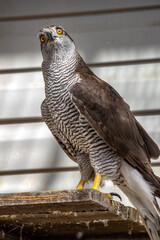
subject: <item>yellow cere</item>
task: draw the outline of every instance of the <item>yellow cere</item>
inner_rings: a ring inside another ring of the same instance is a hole
[[[57,28],[57,33],[61,35],[63,32],[63,30],[61,28]]]
[[[43,34],[40,39],[42,43],[43,42],[45,41],[45,36]]]

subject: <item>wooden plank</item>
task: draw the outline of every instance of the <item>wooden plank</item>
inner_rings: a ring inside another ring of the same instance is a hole
[[[19,124],[28,123],[36,123],[43,122],[43,118],[40,116],[38,117],[21,117],[13,118],[15,117],[11,118],[12,117],[8,118],[0,118],[0,125],[13,124],[17,124],[21,123]],[[132,112],[134,116],[147,116],[145,117],[149,116],[160,115],[160,109],[152,109],[148,110],[138,110],[132,111]]]
[[[41,0],[34,2],[32,0],[28,0],[27,3],[19,0],[14,1],[14,4],[12,1],[6,0],[0,2],[0,12],[1,18],[4,17],[8,17],[38,15],[46,14],[69,13],[81,12],[92,11],[96,11],[105,9],[116,10],[123,8],[145,7],[150,6],[154,6],[159,5],[159,0],[152,0],[152,2],[144,0],[136,0],[129,2],[126,0],[121,0],[121,3],[117,0],[112,1],[106,0],[102,0],[98,2],[95,0],[87,0],[79,2],[77,0],[76,5],[74,0],[67,1],[65,0],[60,0],[56,2],[56,3],[51,0],[46,0],[45,2]]]
[[[0,135],[0,166],[1,170],[18,169],[22,169],[33,168],[37,167],[41,168],[46,167],[52,167],[75,166],[75,164],[61,151],[54,138],[47,127],[44,123],[40,123],[36,124],[30,124],[24,125],[20,124],[12,126],[1,126]]]
[[[34,207],[34,213],[44,214],[49,207],[51,212],[54,211],[60,211],[64,212],[73,211],[80,211],[87,210],[85,211],[98,210],[109,210],[113,212],[113,207],[110,199],[103,194],[98,191],[94,190],[84,190],[79,190],[51,191],[29,192],[16,193],[0,194],[0,215],[17,214],[33,213],[29,211]],[[128,212],[124,212],[120,211],[119,216],[125,219],[129,218],[128,217]],[[115,204],[115,208],[119,208],[122,207],[120,203],[116,202]],[[140,220],[137,218],[137,213],[134,212],[134,221]]]
[[[47,173],[64,172],[75,171],[79,171],[78,165],[77,167],[73,167],[73,166],[71,167],[64,167],[48,168],[44,168],[26,169],[12,170],[8,170],[0,171],[0,176],[8,176],[15,175],[32,174],[43,173]]]
[[[50,224],[50,229],[47,233],[48,237],[58,235],[63,237],[66,233],[68,236],[74,235],[78,232],[83,231],[84,234],[89,235],[87,234],[101,235],[105,234],[105,236],[114,235],[118,234],[123,236],[123,234],[131,237],[135,234],[144,236],[146,232],[142,223],[141,219],[136,210],[130,207],[126,207],[120,203],[110,200],[103,194],[98,191],[86,189],[87,190],[61,191],[33,192],[24,193],[4,194],[0,194],[0,217],[1,227],[5,230],[9,224],[13,226],[23,226],[23,235],[25,236],[28,226],[32,230],[34,225],[35,229],[40,223],[41,229],[41,234],[46,234],[46,228],[48,231],[48,227]],[[34,237],[36,237],[37,231],[34,232]]]
[[[89,66],[87,67],[93,68],[110,67],[114,67],[135,65],[142,65],[147,64],[147,65],[160,63],[160,58],[149,58],[145,59],[129,60],[128,60],[104,62],[85,63]],[[0,69],[0,74],[9,74],[26,73],[41,72],[42,70],[42,68],[40,67],[27,67],[21,68],[22,67],[18,68]]]
[[[18,175],[4,176],[0,176],[0,189],[1,193],[19,192],[26,191],[36,191],[55,190],[76,189],[76,185],[77,186],[80,179],[80,175],[79,171],[68,171],[66,172],[45,173],[29,174],[22,175],[24,174]],[[125,198],[122,199],[125,201]]]
[[[159,58],[160,52],[158,39],[160,34],[159,23],[160,10],[153,10],[155,11],[137,12],[116,14],[106,15],[87,16],[79,17],[59,18],[43,20],[36,20],[6,22],[0,23],[0,27],[4,33],[0,37],[1,44],[0,47],[0,51],[2,56],[0,64],[2,69],[26,67],[38,67],[41,65],[42,59],[40,51],[39,41],[36,37],[37,33],[42,27],[55,24],[62,25],[74,39],[79,50],[82,55],[87,62],[100,62],[124,60],[131,60],[147,58]]]
[[[160,73],[160,64],[151,64],[147,66],[145,65],[126,66],[116,67],[110,67],[92,68],[96,75],[105,80],[115,88],[122,96],[125,100],[130,106],[132,111],[139,110],[159,109],[160,107],[159,103],[160,87],[160,83],[159,79]],[[41,116],[40,107],[41,103],[44,98],[44,83],[43,78],[41,72],[30,72],[32,73],[4,74],[0,75],[0,107],[1,105],[0,117],[1,119],[10,118],[26,118],[39,117]]]
[[[145,65],[136,66],[131,66],[107,68],[106,67],[100,68],[92,68],[92,69],[96,75],[100,77],[101,79],[105,80],[116,89],[128,104],[129,104],[132,111],[149,109],[153,108],[159,109],[160,106],[159,101],[160,89],[159,72],[160,68],[159,70],[160,65],[158,64],[152,64],[147,66]]]
[[[60,148],[57,144],[54,138],[47,127],[44,123],[36,123],[32,124],[25,124],[3,125],[0,126],[0,170],[9,170],[37,168],[67,167],[76,166],[74,162],[72,162]],[[160,116],[149,116],[147,117],[137,117],[137,118],[146,130],[157,143],[160,147]]]
[[[69,159],[65,153],[59,147],[47,127],[44,123],[39,123],[35,124],[24,124],[6,125],[0,126],[0,160],[0,167],[1,171],[26,169],[45,168],[53,168],[68,167],[77,166],[73,161]],[[15,192],[25,190],[27,191],[51,189],[66,189],[75,188],[78,183],[80,176],[79,171],[75,172],[68,171],[59,173],[59,172],[40,174],[30,174],[10,176],[0,176],[0,191],[3,192]],[[160,116],[152,116],[148,117],[139,117],[137,118],[154,140],[160,145]],[[157,167],[157,174],[160,175],[160,167]],[[158,161],[153,161],[156,163]]]
[[[42,19],[51,18],[71,17],[96,15],[99,14],[99,15],[104,14],[110,14],[132,12],[156,10],[160,8],[160,5],[152,5],[148,6],[131,7],[127,7],[116,9],[108,9],[96,10],[80,11],[63,13],[59,12],[61,13],[39,14],[23,16],[16,16],[10,17],[12,16],[4,17],[0,17],[0,21],[2,22],[11,21],[32,20]]]
[[[90,68],[108,67],[132,65],[152,64],[156,63],[160,63],[160,58],[153,58],[149,59],[150,58],[146,59],[130,60],[115,61],[105,62],[104,62],[86,63]],[[38,72],[42,70],[42,68],[40,67],[31,67],[29,68],[18,68],[12,69],[0,69],[0,74],[6,74],[23,73]]]

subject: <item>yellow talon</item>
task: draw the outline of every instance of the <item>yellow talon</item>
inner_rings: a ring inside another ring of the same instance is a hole
[[[121,196],[117,193],[112,192],[110,193],[102,193],[104,194],[112,200],[113,198],[113,196],[118,197],[121,202],[122,200]]]
[[[101,179],[101,174],[96,174],[95,178],[94,179],[93,186],[92,184],[92,189],[97,190],[99,190],[99,187]],[[113,199],[113,196],[115,196],[119,198],[121,202],[122,200],[121,196],[117,193],[112,192],[110,193],[104,193],[105,195],[111,199]]]
[[[108,198],[113,199],[112,195],[109,193],[102,193],[105,194]]]
[[[85,180],[83,179],[82,178],[76,188],[78,190],[79,189],[83,189],[85,184]]]
[[[93,186],[92,184],[92,189],[97,190],[99,190],[99,187],[101,179],[101,174],[96,174],[95,178],[94,179]]]

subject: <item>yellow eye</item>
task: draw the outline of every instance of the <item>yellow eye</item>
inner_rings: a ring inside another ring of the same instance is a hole
[[[43,34],[40,38],[41,42],[44,42],[45,40],[45,36]]]
[[[57,32],[60,36],[63,32],[64,31],[60,28],[57,28]]]

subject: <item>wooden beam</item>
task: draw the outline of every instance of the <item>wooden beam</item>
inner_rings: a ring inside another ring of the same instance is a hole
[[[86,190],[75,190],[53,191],[30,192],[20,193],[8,193],[0,195],[0,227],[5,235],[9,232],[13,235],[26,237],[26,239],[49,239],[44,237],[54,238],[55,236],[59,239],[69,239],[81,235],[85,237],[90,236],[94,237],[99,236],[98,239],[102,239],[101,237],[107,237],[112,240],[111,235],[115,239],[149,239],[147,235],[138,212],[133,208],[124,206],[124,205],[118,202],[111,200],[102,193],[94,190],[84,189]]]
[[[1,118],[0,121],[0,125],[11,124],[28,123],[34,123],[43,122],[43,121],[42,117],[38,116],[28,117],[10,118]],[[135,110],[131,112],[136,116],[149,116],[160,115],[160,109],[145,109],[141,110]]]
[[[79,169],[79,167],[56,167],[54,168],[45,168],[25,169],[8,170],[0,171],[0,176],[8,176],[15,175],[32,174],[47,173],[51,172],[53,173],[57,172],[61,172],[78,171]]]
[[[18,21],[42,19],[55,18],[69,17],[73,17],[91,15],[110,14],[122,13],[126,12],[143,11],[156,10],[160,8],[160,6],[158,3],[157,5],[143,6],[131,7],[127,7],[112,9],[94,10],[70,12],[45,14],[28,15],[24,16],[14,16],[8,17],[10,16],[4,17],[0,17],[0,22],[9,21]]]
[[[64,172],[75,171],[79,171],[79,167],[55,167],[53,168],[38,168],[22,169],[10,170],[6,170],[0,171],[0,176],[8,176],[17,175],[32,174],[47,173]],[[160,163],[159,161],[157,162],[151,162],[152,167],[160,167]]]
[[[125,60],[116,61],[106,62],[101,62],[87,63],[88,66],[92,68],[109,67],[121,66],[134,65],[149,64],[153,64],[160,63],[160,58],[154,58],[148,59],[149,58],[145,59],[141,59]],[[37,72],[42,71],[42,68],[39,66],[40,67],[23,68],[4,69],[0,69],[0,74],[7,74],[20,73]]]

